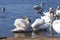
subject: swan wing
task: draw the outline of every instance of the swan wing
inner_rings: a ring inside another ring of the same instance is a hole
[[[60,20],[55,20],[53,23],[53,29],[58,33],[60,33]]]
[[[60,14],[60,10],[56,10],[56,15],[59,15]]]
[[[21,27],[25,28],[26,26],[26,21],[22,19],[16,19],[14,23],[14,24],[17,28]]]
[[[37,28],[41,25],[44,24],[44,20],[40,19],[36,19],[34,23],[30,26],[32,26],[32,28]]]
[[[47,16],[44,16],[40,18],[42,19],[46,22],[44,23],[49,23],[50,21],[50,17]]]

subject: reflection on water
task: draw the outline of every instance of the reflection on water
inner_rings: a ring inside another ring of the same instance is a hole
[[[13,34],[15,38],[16,37],[25,37],[23,38],[27,37],[25,38],[32,37],[33,38],[38,37],[60,37],[60,35],[54,32],[53,31],[53,35],[51,36],[50,32],[48,31],[39,31],[41,32],[37,32],[27,33],[15,33]]]
[[[30,33],[14,33],[14,37],[31,37],[32,34]]]
[[[14,37],[27,37],[25,38],[30,37],[34,38],[37,37],[51,37],[51,34],[50,33],[45,31],[40,31],[42,32],[39,32],[35,33],[37,32],[27,33],[14,33]],[[57,33],[53,33],[53,37],[60,37]]]

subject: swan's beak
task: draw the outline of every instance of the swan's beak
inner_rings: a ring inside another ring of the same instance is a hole
[[[34,8],[34,11],[35,9],[38,14],[42,14],[42,8],[40,6],[36,5],[32,8]]]

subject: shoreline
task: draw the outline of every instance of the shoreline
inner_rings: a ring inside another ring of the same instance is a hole
[[[12,37],[8,38],[0,38],[0,40],[60,40],[60,37],[33,37],[35,38],[29,37]]]

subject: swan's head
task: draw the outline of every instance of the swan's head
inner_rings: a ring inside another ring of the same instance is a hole
[[[60,10],[60,6],[57,6],[57,10]]]
[[[22,18],[25,19],[27,22],[28,20],[30,24],[31,23],[31,19],[29,17],[25,16]]]
[[[37,5],[36,4],[33,8],[38,11],[39,9],[40,11],[41,7]]]
[[[60,6],[57,6],[56,13],[55,15],[56,19],[60,16]]]
[[[42,11],[42,7],[37,5],[36,5],[32,8],[34,8],[35,11],[36,9],[37,14],[42,14],[43,12]]]
[[[60,6],[58,6],[56,11],[56,15],[59,16],[60,14]]]
[[[39,14],[42,14],[43,12],[43,7],[44,3],[43,2],[39,5],[37,5],[33,6],[34,10],[37,10],[35,11]]]
[[[50,13],[53,13],[54,12],[54,8],[49,8]]]

